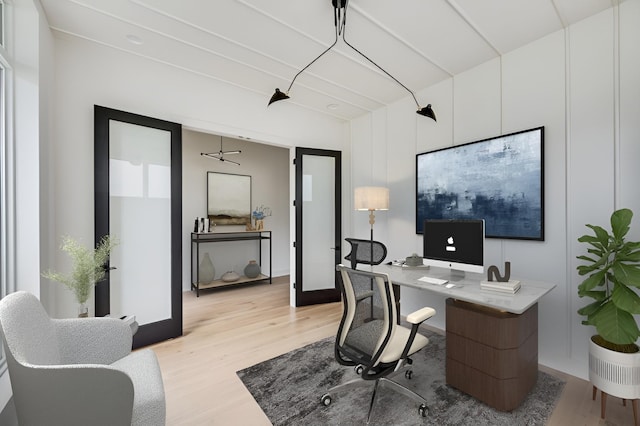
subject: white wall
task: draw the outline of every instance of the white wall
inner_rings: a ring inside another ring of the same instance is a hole
[[[241,136],[287,148],[297,146],[342,150],[345,145],[344,122],[285,103],[274,109],[266,109],[268,95],[257,94],[208,78],[128,53],[62,34],[55,34],[55,118],[52,130],[49,164],[53,171],[50,180],[51,193],[55,194],[42,209],[53,217],[42,232],[59,244],[60,236],[68,234],[88,242],[93,241],[94,208],[93,203],[93,108],[95,104],[180,123],[187,129],[231,137]],[[76,309],[72,295],[61,286],[49,283],[57,289],[43,301],[54,316],[63,317],[73,315]],[[69,263],[59,250],[47,252],[44,266],[63,270]],[[194,219],[192,212],[184,213],[185,224]],[[188,258],[190,252],[183,249],[183,258]],[[280,220],[287,215],[280,213],[274,220]],[[284,268],[280,263],[276,268],[284,274]]]
[[[637,45],[640,35],[640,0],[628,0],[622,4],[454,77],[419,93],[417,99],[433,104],[438,117],[437,123],[412,113],[410,98],[352,122],[352,157],[353,187],[370,182],[387,184],[391,191],[391,206],[384,219],[376,221],[376,235],[388,244],[390,258],[404,257],[413,252],[421,252],[421,238],[415,235],[415,154],[423,152],[543,125],[545,129],[545,242],[487,239],[486,262],[501,267],[506,260],[512,262],[512,275],[556,283],[557,287],[539,302],[539,362],[586,379],[587,375],[587,341],[594,330],[581,325],[577,310],[588,302],[577,297],[578,276],[576,256],[585,251],[575,240],[587,231],[585,223],[608,224],[609,215],[615,208],[628,207],[636,212],[631,237],[640,238],[640,198],[637,184],[639,180],[640,136],[640,62]],[[403,314],[425,304],[435,307],[439,312],[430,324],[444,329],[444,299],[422,292],[403,289]],[[358,212],[352,212],[353,237],[367,237],[367,219]]]
[[[272,208],[272,216],[265,218],[265,229],[272,231],[273,267],[272,276],[289,275],[289,229],[290,225],[289,208],[289,149],[285,148],[187,130],[183,130],[183,203],[183,287],[185,291],[190,289],[191,275],[190,261],[191,251],[190,234],[193,230],[195,217],[205,217],[207,209],[207,172],[216,172],[252,176],[252,208],[262,205]],[[252,259],[258,260],[258,245],[255,241],[245,242],[201,244],[199,253],[209,252],[216,270],[216,279],[229,270],[233,270],[241,274],[248,261]],[[222,137],[224,150],[242,150],[241,154],[227,157],[228,159],[239,162],[240,166],[214,160],[200,155],[203,152],[219,152]],[[245,229],[237,226],[216,226],[216,232],[229,232]],[[264,242],[262,271],[268,271],[268,246]]]

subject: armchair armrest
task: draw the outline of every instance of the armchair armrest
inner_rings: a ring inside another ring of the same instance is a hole
[[[407,321],[412,324],[419,324],[423,322],[432,317],[436,313],[435,309],[429,307],[425,307],[421,309],[410,314],[406,317]]]
[[[130,354],[132,346],[132,332],[130,326],[123,321],[113,318],[81,318],[77,319],[52,319],[58,337],[62,364],[110,364]]]
[[[26,424],[95,425],[113,426],[122,425],[130,426],[132,422],[134,394],[133,383],[128,375],[108,366],[85,365],[81,364],[74,365],[39,366],[19,364],[19,368],[11,370],[11,379],[15,405],[20,417],[19,422]]]

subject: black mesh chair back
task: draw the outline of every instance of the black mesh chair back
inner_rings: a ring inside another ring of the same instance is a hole
[[[366,379],[372,379],[384,374],[384,368],[378,368],[384,342],[389,341],[397,322],[389,319],[396,318],[396,308],[393,290],[386,275],[340,267],[340,271],[344,306],[343,316],[336,338],[336,358],[341,365],[361,365],[362,369],[358,372]]]
[[[344,259],[351,262],[351,268],[356,270],[357,264],[377,265],[383,262],[387,254],[387,249],[385,245],[378,241],[350,238],[344,239],[351,244],[351,251]]]

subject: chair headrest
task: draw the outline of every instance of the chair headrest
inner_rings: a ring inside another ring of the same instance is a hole
[[[350,260],[352,269],[355,269],[358,263],[369,265],[377,265],[383,262],[387,254],[387,249],[385,245],[379,241],[350,238],[344,239],[351,244],[351,251],[345,258],[345,260]]]

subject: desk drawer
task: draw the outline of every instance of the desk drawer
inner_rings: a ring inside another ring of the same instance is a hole
[[[447,331],[494,348],[505,349],[521,347],[533,333],[537,333],[538,313],[537,303],[520,315],[500,311],[471,303],[450,299],[446,300],[446,327]]]
[[[520,315],[503,312],[465,302],[448,299],[446,303],[446,379],[448,384],[499,410],[511,411],[520,405],[537,380],[538,360],[537,304]]]

